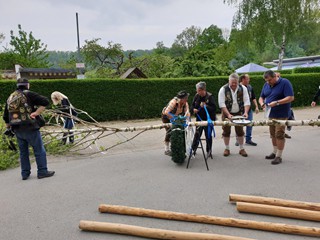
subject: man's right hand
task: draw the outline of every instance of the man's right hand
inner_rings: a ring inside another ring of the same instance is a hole
[[[193,111],[196,115],[199,111],[198,109],[193,109]]]
[[[231,120],[233,116],[234,115],[229,114],[228,113],[227,118]]]
[[[316,106],[316,102],[312,101],[311,106],[314,107]]]

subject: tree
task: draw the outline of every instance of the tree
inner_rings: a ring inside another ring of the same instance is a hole
[[[174,60],[170,57],[162,54],[153,53],[155,54],[136,57],[132,56],[132,57],[125,61],[125,62],[122,66],[122,72],[125,72],[128,68],[137,67],[149,78],[155,78],[168,77],[172,75],[173,69]]]
[[[319,43],[320,35],[320,22],[313,22],[311,23],[306,23],[303,25],[301,34],[297,35],[293,40],[292,44],[296,44],[299,48],[303,49],[306,55],[319,55],[320,53],[320,47]],[[320,10],[319,13],[320,15]]]
[[[19,62],[19,58],[20,59],[18,55],[12,52],[0,52],[0,69],[5,70],[14,70],[15,68],[15,64]]]
[[[5,49],[8,51],[18,56],[17,63],[21,64],[25,67],[48,67],[49,64],[47,60],[48,56],[46,49],[47,45],[43,44],[40,39],[36,39],[30,31],[29,35],[27,32],[23,31],[21,26],[19,23],[18,27],[19,31],[18,32],[18,36],[15,36],[13,30],[9,31],[11,36],[10,44],[14,49]]]
[[[202,33],[198,36],[197,44],[197,48],[201,50],[205,50],[214,49],[218,47],[220,45],[226,42],[223,36],[222,30],[215,25],[212,25],[207,28],[204,29]]]
[[[2,33],[0,33],[0,45],[5,38],[4,34]]]
[[[197,49],[193,49],[188,51],[182,61],[177,62],[180,68],[180,77],[188,77],[192,76],[196,77],[207,76],[213,76],[226,75],[231,72],[228,67],[228,63],[224,62],[217,62],[215,59],[215,51],[214,49],[203,51]]]
[[[116,44],[118,43],[113,44],[110,40],[108,43],[106,47],[100,45],[98,42],[101,39],[99,38],[91,40],[86,40],[84,45],[81,50],[87,64],[91,66],[93,69],[102,68],[109,68],[115,70],[115,74],[119,75],[120,73],[120,69],[124,61],[124,55],[121,44]]]
[[[154,49],[154,53],[157,54],[167,54],[169,50],[169,48],[165,47],[164,43],[162,42],[164,41],[161,41],[156,43],[156,48]]]
[[[182,31],[182,33],[178,34],[172,45],[171,50],[172,54],[174,57],[178,57],[182,56],[189,50],[196,46],[198,41],[198,37],[199,37],[202,31],[200,27],[192,26],[188,28],[187,28]]]
[[[285,53],[286,46],[291,37],[299,32],[304,22],[315,22],[319,21],[319,6],[320,4],[318,0],[258,0],[223,0],[231,5],[237,5],[238,9],[233,20],[233,28],[239,27],[247,34],[251,37],[255,37],[255,42],[263,45],[265,44],[265,38],[270,37],[274,45],[279,51],[279,61],[278,70],[281,70],[283,60]]]

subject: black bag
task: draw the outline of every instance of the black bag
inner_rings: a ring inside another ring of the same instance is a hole
[[[45,126],[46,122],[43,116],[41,115],[37,115],[36,118],[37,124],[38,122],[39,127],[41,127]]]

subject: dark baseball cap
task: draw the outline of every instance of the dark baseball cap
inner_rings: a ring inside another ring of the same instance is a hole
[[[29,83],[28,79],[24,78],[20,78],[18,79],[17,80],[17,85],[19,86],[23,85],[27,85]]]
[[[185,90],[180,91],[178,92],[176,97],[180,99],[183,99],[189,96],[189,92],[188,94]]]

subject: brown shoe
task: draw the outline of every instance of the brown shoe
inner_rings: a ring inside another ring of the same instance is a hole
[[[241,149],[239,152],[239,154],[243,156],[243,157],[247,157],[248,155],[244,149]]]
[[[285,138],[290,139],[291,139],[291,136],[285,133]]]
[[[271,163],[272,165],[276,165],[281,163],[282,162],[282,158],[280,157],[276,157]]]
[[[230,150],[229,149],[225,149],[223,155],[224,156],[226,157],[230,155]]]
[[[265,156],[265,159],[275,159],[276,157],[277,156],[273,153],[272,153],[269,155]]]

